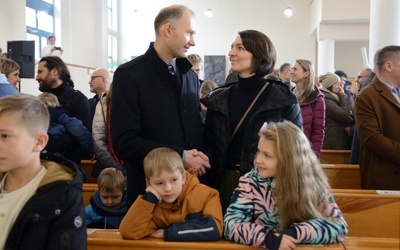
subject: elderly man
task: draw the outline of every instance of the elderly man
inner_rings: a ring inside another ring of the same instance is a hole
[[[356,78],[356,82],[357,86],[356,90],[356,94],[358,94],[361,89],[361,88],[366,80],[370,75],[372,71],[372,69],[368,68],[363,68],[358,74]]]
[[[400,46],[388,46],[381,49],[377,57],[377,75],[370,84],[361,91],[356,100],[355,109],[355,116],[358,136],[360,155],[360,164],[361,186],[364,189],[373,189],[400,190],[400,129],[397,127],[400,122]]]
[[[95,93],[94,97],[89,99],[89,102],[91,114],[91,118],[93,119],[97,103],[103,98],[104,98],[106,93],[109,91],[112,79],[111,76],[110,72],[105,68],[99,68],[94,71],[93,72],[89,82],[90,88],[90,92]]]

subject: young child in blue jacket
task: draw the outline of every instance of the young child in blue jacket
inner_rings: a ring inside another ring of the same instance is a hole
[[[88,228],[118,229],[121,222],[127,211],[125,185],[125,178],[122,172],[115,168],[105,168],[100,173],[97,180],[98,188],[90,199],[90,205],[85,207],[86,219],[86,223]]]
[[[83,124],[80,120],[74,117],[70,116],[66,108],[60,105],[57,96],[51,93],[44,92],[40,94],[39,93],[38,98],[45,103],[48,107],[49,112],[50,116],[50,123],[48,131],[48,135],[57,135],[68,134],[77,140],[79,143],[89,155],[93,156],[94,152],[93,142],[91,133]],[[58,152],[62,154],[64,152]]]

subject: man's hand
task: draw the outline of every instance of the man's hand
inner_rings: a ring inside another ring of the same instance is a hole
[[[185,169],[191,173],[192,174],[198,176],[200,176],[206,173],[206,168],[210,168],[209,159],[204,153],[195,149],[191,150],[186,151],[185,159],[184,163]]]

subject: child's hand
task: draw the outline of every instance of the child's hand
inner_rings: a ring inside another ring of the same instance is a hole
[[[148,192],[150,192],[154,194],[158,199],[158,203],[160,203],[162,200],[162,198],[154,188],[150,185],[148,185],[145,191]]]
[[[298,243],[298,240],[288,235],[283,234],[279,248],[279,250],[291,250],[296,248],[296,245],[294,244]],[[277,236],[279,236],[279,234],[274,234]]]
[[[163,238],[164,230],[165,229],[159,229],[157,230],[150,235],[150,237],[157,238]]]

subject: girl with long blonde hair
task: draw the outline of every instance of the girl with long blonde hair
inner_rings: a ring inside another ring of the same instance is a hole
[[[262,127],[259,134],[258,151],[254,161],[255,168],[241,178],[233,196],[224,219],[225,225],[224,235],[228,239],[238,243],[271,249],[293,249],[297,243],[316,244],[323,244],[343,241],[348,231],[347,225],[338,206],[334,200],[325,174],[305,135],[300,129],[290,122],[286,121],[279,123],[271,123]]]

